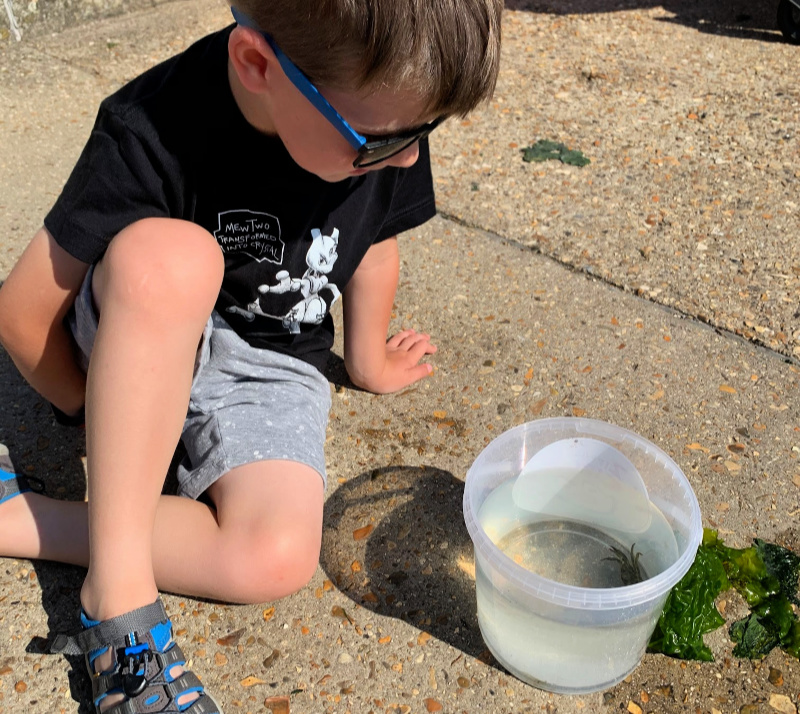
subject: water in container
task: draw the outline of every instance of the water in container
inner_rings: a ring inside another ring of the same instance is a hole
[[[568,693],[594,690],[612,685],[637,666],[661,608],[648,605],[638,617],[635,611],[624,611],[619,618],[599,618],[591,611],[571,611],[555,606],[530,608],[528,598],[515,598],[512,587],[498,587],[496,568],[484,567],[479,556],[476,563],[478,616],[482,634],[497,659],[516,676],[550,690]],[[647,500],[648,517],[636,516],[637,523],[647,522],[647,529],[632,532],[628,523],[614,529],[609,522],[594,526],[585,509],[587,501],[573,500],[573,514],[562,507],[558,516],[521,509],[513,497],[514,479],[504,482],[487,497],[478,514],[478,521],[490,539],[514,564],[547,579],[579,589],[601,589],[622,588],[658,575],[676,561],[678,550],[674,534],[660,510]],[[642,500],[639,494],[623,489],[617,489],[615,511],[625,513],[624,495],[630,495],[629,508],[641,508]]]

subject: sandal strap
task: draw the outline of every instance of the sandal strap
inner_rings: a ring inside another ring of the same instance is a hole
[[[57,654],[74,655],[87,654],[95,650],[107,647],[111,643],[122,641],[126,635],[132,632],[146,632],[156,625],[168,621],[167,615],[160,598],[153,603],[108,620],[103,621],[92,627],[70,636],[62,634],[57,635],[51,646],[51,653]]]
[[[203,693],[203,687],[198,677],[193,672],[184,672],[177,678],[171,682],[160,684],[151,684],[147,690],[132,700],[135,702],[141,702],[148,699],[151,692],[161,689],[168,700],[174,702],[182,695],[188,692],[194,691],[199,693]]]
[[[213,698],[206,693],[204,691],[199,698],[192,702],[190,706],[180,712],[180,714],[223,714],[222,709]]]
[[[103,714],[149,714],[152,712],[159,712],[159,714],[222,714],[222,710],[212,697],[203,692],[200,696],[184,709],[179,709],[173,704],[173,708],[164,710],[154,709],[151,707],[159,705],[157,701],[149,705],[143,705],[148,708],[141,708],[142,704],[138,702],[138,698],[133,700],[129,699],[112,706],[105,710]]]
[[[179,711],[175,703],[177,699],[188,692],[198,692],[201,696],[203,692],[203,687],[198,677],[193,672],[184,672],[172,682],[167,682],[160,678],[148,681],[146,689],[137,696],[128,698],[125,703],[130,704],[130,710],[137,713],[146,711],[159,712]],[[168,707],[172,702],[173,708]]]
[[[0,467],[0,504],[17,495],[32,491],[41,494],[44,490],[44,483],[40,479],[33,477],[27,477],[4,470]]]

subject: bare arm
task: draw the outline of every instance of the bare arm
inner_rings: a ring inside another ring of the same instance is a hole
[[[59,247],[46,229],[40,228],[0,289],[0,342],[9,354],[22,375],[35,390],[65,413],[73,414],[79,411],[84,402],[85,376],[75,361],[71,339],[63,324],[63,320],[77,293],[89,266],[74,258]]]
[[[399,276],[399,256],[396,239],[392,238],[373,245],[368,251],[345,290],[343,308],[345,365],[349,376],[356,385],[376,393],[394,392],[430,374],[432,370],[431,364],[418,364],[423,355],[435,353],[437,348],[430,341],[429,335],[406,329],[387,340],[387,332]]]

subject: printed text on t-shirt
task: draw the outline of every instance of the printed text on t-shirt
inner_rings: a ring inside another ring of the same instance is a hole
[[[245,253],[258,262],[267,261],[281,265],[285,246],[280,236],[280,224],[277,218],[269,214],[244,209],[219,212],[218,219],[218,227],[214,235],[224,253]]]

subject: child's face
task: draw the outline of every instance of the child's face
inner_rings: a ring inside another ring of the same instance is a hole
[[[271,105],[275,108],[270,117],[275,131],[296,163],[301,167],[327,181],[338,181],[388,166],[408,167],[415,163],[419,154],[418,144],[414,143],[403,151],[378,164],[365,168],[353,168],[357,153],[331,123],[284,77],[280,84],[279,99]],[[397,93],[385,90],[366,96],[362,94],[340,90],[323,90],[323,94],[356,132],[371,136],[396,133],[425,123],[426,118],[422,117],[422,101],[408,92]]]
[[[294,160],[303,168],[328,181],[337,181],[389,166],[408,167],[414,164],[419,154],[418,142],[384,161],[365,168],[353,168],[357,153],[332,124],[301,95],[283,104],[273,117],[275,129]],[[340,90],[323,90],[323,94],[355,131],[366,136],[389,135],[424,124],[427,118],[422,117],[423,102],[409,93],[397,93],[384,90],[367,96]]]
[[[230,76],[237,102],[250,123],[263,132],[278,135],[295,162],[304,169],[327,181],[334,182],[389,166],[408,167],[414,164],[419,154],[418,144],[414,143],[401,152],[367,168],[353,168],[358,153],[320,111],[295,86],[272,55],[273,60],[259,70],[260,78],[247,86],[235,70]],[[422,125],[434,117],[424,116],[424,102],[412,92],[382,88],[371,93],[322,88],[321,93],[357,133],[370,137],[393,134]],[[252,33],[249,29],[238,28],[233,32]],[[260,53],[272,54],[260,44]]]

